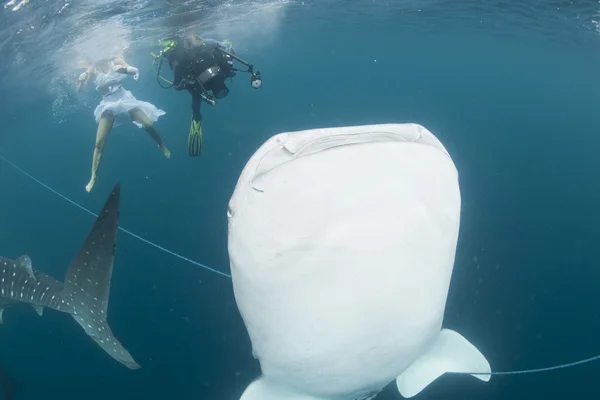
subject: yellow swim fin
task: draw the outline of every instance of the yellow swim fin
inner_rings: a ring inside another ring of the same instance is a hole
[[[189,155],[193,157],[201,155],[202,147],[202,121],[197,121],[192,118],[188,139],[188,151]]]

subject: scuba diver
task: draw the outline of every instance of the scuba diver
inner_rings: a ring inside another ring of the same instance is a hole
[[[188,152],[190,156],[199,156],[202,150],[202,115],[200,109],[203,101],[215,106],[217,99],[222,99],[230,92],[225,83],[226,79],[235,77],[237,72],[249,72],[251,86],[256,89],[262,86],[260,72],[254,70],[253,65],[236,56],[230,41],[221,42],[211,39],[201,39],[192,34],[182,37],[177,36],[160,42],[162,49],[158,55],[152,54],[155,59],[154,63],[161,60],[157,71],[157,79],[160,86],[166,89],[173,87],[178,91],[186,90],[192,95],[192,119],[188,139]],[[169,81],[160,74],[163,62],[166,58],[174,75],[173,82]],[[247,70],[240,70],[234,67],[233,59],[246,66]],[[161,85],[161,79],[171,85],[169,87]]]

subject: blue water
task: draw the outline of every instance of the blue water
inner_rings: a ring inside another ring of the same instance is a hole
[[[0,154],[84,207],[98,213],[116,181],[122,184],[121,226],[186,257],[228,274],[226,209],[238,176],[251,154],[273,134],[302,129],[360,124],[420,122],[446,145],[459,170],[463,207],[458,250],[444,326],[460,331],[485,354],[495,371],[543,367],[599,354],[600,315],[597,311],[600,205],[599,171],[600,121],[597,104],[600,87],[600,39],[595,22],[599,5],[562,3],[515,5],[511,2],[359,1],[265,3],[254,9],[251,2],[188,2],[179,8],[162,2],[105,2],[79,9],[66,20],[33,0],[19,12],[1,11],[2,41]],[[162,252],[120,231],[108,310],[111,328],[143,368],[131,372],[101,352],[69,316],[47,310],[41,319],[31,308],[7,309],[0,331],[0,364],[24,386],[17,398],[103,399],[158,398],[237,399],[259,371],[234,299],[230,280]],[[115,128],[108,139],[97,183],[91,194],[86,193],[96,128],[93,113],[99,94],[74,95],[73,82],[80,70],[66,67],[60,52],[73,50],[72,41],[94,27],[117,19],[132,31],[126,60],[140,69],[140,80],[125,83],[138,99],[149,101],[168,113],[155,124],[173,155],[167,162],[144,132],[129,124]],[[235,79],[229,96],[212,109],[203,104],[205,141],[202,158],[189,158],[186,153],[190,114],[189,94],[159,88],[150,55],[162,33],[181,26],[195,25],[219,39],[232,38],[238,54],[258,66],[265,82],[260,90],[251,89],[245,75]],[[8,165],[0,162],[0,255],[13,258],[28,253],[36,268],[61,278],[92,224],[94,218],[53,194]],[[465,376],[443,376],[418,396],[422,399],[558,399],[595,396],[600,362],[538,375],[493,377],[487,384]],[[377,399],[400,399],[398,392],[390,386]],[[18,35],[14,32],[30,23],[37,28]]]

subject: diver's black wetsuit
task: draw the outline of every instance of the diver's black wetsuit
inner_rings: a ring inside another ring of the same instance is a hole
[[[207,95],[210,90],[216,98],[224,98],[228,93],[228,89],[225,85],[225,80],[229,77],[233,77],[235,73],[232,66],[232,62],[228,62],[229,57],[219,50],[219,42],[208,40],[198,45],[185,38],[176,38],[174,47],[165,55],[174,74],[173,84],[176,90],[186,90],[192,95],[192,115],[194,121],[202,121],[202,115],[200,110],[203,99],[202,94]],[[206,70],[214,70],[215,66],[221,68],[214,77],[203,85],[199,79]]]

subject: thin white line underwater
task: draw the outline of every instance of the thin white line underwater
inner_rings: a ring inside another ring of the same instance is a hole
[[[228,274],[207,266],[191,259],[174,252],[166,248],[144,238],[120,226],[119,229],[129,235],[157,249],[187,262],[198,267],[205,269],[219,275],[230,278],[232,277]],[[53,193],[75,206],[93,216],[97,218],[96,214],[60,193],[31,175],[21,168],[1,155],[0,154],[0,159],[4,161],[11,166],[32,180]]]

